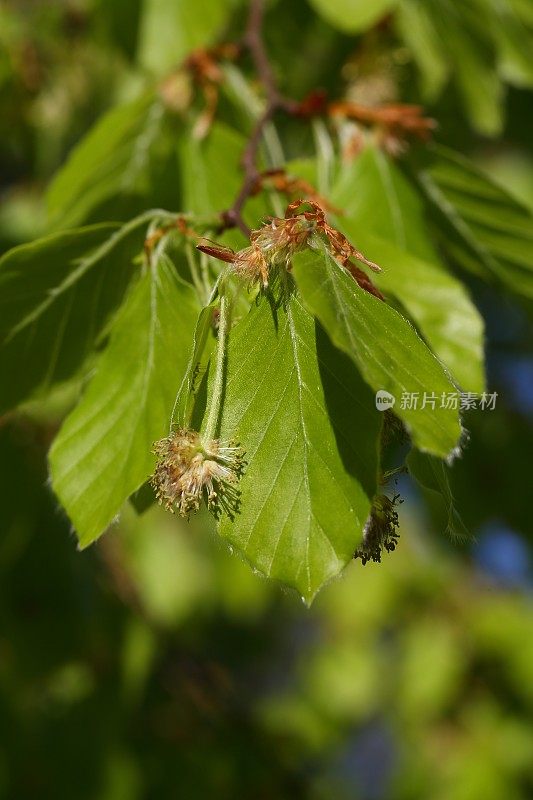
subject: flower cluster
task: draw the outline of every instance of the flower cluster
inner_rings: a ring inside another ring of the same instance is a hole
[[[364,566],[370,560],[377,563],[381,562],[382,551],[393,552],[396,548],[399,537],[398,528],[399,522],[396,507],[402,501],[397,493],[391,500],[385,495],[377,495],[374,499],[371,512],[365,527],[361,545],[354,554],[354,559],[360,558]]]
[[[181,428],[174,431],[168,436],[154,443],[153,451],[158,457],[156,468],[151,480],[158,500],[169,511],[177,510],[180,515],[186,517],[199,509],[202,498],[206,501],[208,508],[218,516],[222,510],[231,514],[235,512],[238,501],[238,493],[235,486],[243,468],[243,454],[240,447],[232,443],[223,443],[218,440],[204,440],[198,432],[188,429]]]
[[[344,235],[326,222],[325,212],[319,204],[311,200],[304,201],[300,199],[289,204],[283,218],[270,217],[262,227],[251,232],[249,246],[235,253],[228,248],[207,242],[200,243],[197,248],[207,254],[231,264],[235,273],[245,280],[249,285],[260,284],[265,288],[272,282],[276,269],[281,266],[290,271],[292,255],[312,243],[312,237],[319,236],[325,241],[331,253],[352,275],[361,287],[382,299],[383,297],[364,272],[351,259],[362,262],[376,272],[382,271],[380,267],[368,259],[350,243]]]
[[[236,274],[242,278],[251,285],[259,282],[265,289],[268,285],[269,281],[269,263],[261,248],[255,242],[252,245],[236,253],[233,262],[233,268]]]
[[[312,219],[307,219],[305,215],[296,215],[283,218],[271,217],[265,225],[251,233],[250,239],[251,245],[236,254],[233,266],[236,273],[251,284],[259,282],[266,288],[272,269],[282,265],[288,269],[293,255],[307,245],[309,237],[316,231],[316,221]]]

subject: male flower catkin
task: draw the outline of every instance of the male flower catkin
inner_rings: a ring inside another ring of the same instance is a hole
[[[231,515],[237,510],[239,493],[235,487],[243,467],[243,454],[240,447],[232,443],[223,443],[218,440],[204,440],[198,432],[188,429],[181,428],[172,432],[166,437],[154,443],[153,451],[158,457],[156,468],[151,480],[159,503],[173,513],[176,509],[180,515],[186,517],[199,509],[201,502],[204,498],[208,507],[217,517],[223,510]]]
[[[377,563],[381,562],[382,551],[393,552],[396,548],[399,537],[398,529],[399,521],[396,506],[403,502],[397,493],[392,500],[385,495],[377,495],[374,499],[370,516],[365,526],[362,543],[354,554],[354,559],[361,559],[363,565],[371,560]]]

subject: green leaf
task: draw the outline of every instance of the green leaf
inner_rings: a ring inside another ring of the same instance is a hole
[[[507,0],[508,3],[512,12],[518,19],[521,23],[529,28],[533,28],[533,7],[531,4],[530,0]]]
[[[366,30],[376,23],[390,11],[396,4],[397,0],[373,0],[369,2],[365,0],[310,0],[310,5],[333,26],[347,33],[359,33]]]
[[[112,224],[92,226],[52,235],[9,251],[0,261],[0,370],[2,377],[0,392],[0,409],[11,408],[27,398],[35,389],[68,379],[75,373],[95,344],[111,314],[121,301],[133,271],[133,258],[141,250],[147,219],[141,218],[122,228]]]
[[[449,73],[453,72],[454,81],[463,101],[465,112],[478,132],[493,137],[501,131],[503,120],[504,81],[520,86],[531,86],[533,82],[533,70],[530,53],[533,46],[533,15],[530,0],[463,0],[459,3],[454,0],[439,0],[433,3],[426,0],[401,0],[395,17],[397,30],[411,51],[422,75],[422,88],[428,99],[434,100],[444,87]]]
[[[144,0],[144,9],[140,30],[139,58],[142,64],[156,74],[162,74],[177,66],[190,51],[209,43],[226,21],[229,9],[239,4],[230,0],[161,0]]]
[[[209,361],[215,342],[215,338],[213,334],[213,324],[215,304],[210,304],[202,309],[197,321],[193,337],[193,344],[189,362],[174,404],[171,421],[181,427],[190,427],[195,405],[198,401],[198,394],[202,386],[203,380],[209,365]]]
[[[366,256],[382,266],[383,272],[372,278],[385,295],[393,295],[400,303],[414,322],[433,351],[446,366],[460,386],[465,390],[482,393],[485,387],[484,356],[484,326],[483,319],[470,299],[465,287],[449,273],[434,263],[414,257],[390,243],[366,233],[361,236],[358,226],[353,225],[353,237]],[[351,232],[351,226],[345,226],[347,234]]]
[[[221,423],[221,439],[236,438],[244,449],[247,465],[240,482],[241,506],[233,521],[227,517],[221,519],[220,532],[259,572],[295,587],[309,603],[323,583],[338,573],[349,562],[361,538],[377,483],[379,419],[372,396],[347,358],[334,348],[293,292],[284,306],[274,308],[263,298],[231,333],[228,353],[226,390]]]
[[[334,260],[325,247],[321,246],[319,250],[307,250],[295,257],[293,267],[295,277],[305,303],[321,322],[335,344],[352,358],[366,381],[375,391],[384,390],[395,397],[394,413],[404,421],[414,442],[419,449],[444,457],[452,455],[459,442],[461,431],[458,411],[440,407],[441,394],[455,392],[455,387],[440,364],[409,323],[396,311],[358,286],[349,274]],[[402,397],[404,393],[418,393],[418,408],[403,407]],[[423,408],[424,393],[436,396],[435,408],[427,404]]]
[[[439,524],[443,525],[444,532],[452,539],[458,541],[465,541],[472,540],[472,535],[463,522],[456,508],[448,477],[448,468],[442,460],[416,450],[412,450],[407,459],[407,465],[410,473],[422,488],[427,501],[434,512]]]
[[[183,208],[188,212],[204,215],[218,213],[230,207],[234,201],[242,182],[241,160],[246,144],[245,137],[223,123],[215,122],[205,139],[198,139],[191,135],[184,136],[178,145],[181,168]],[[259,196],[247,202],[245,215],[251,227],[256,227],[266,211],[265,199]]]
[[[533,33],[524,31],[519,27],[514,25],[503,28],[499,37],[499,70],[506,81],[515,86],[529,88],[533,86],[533,66],[531,62],[530,52],[533,47]]]
[[[494,136],[501,131],[503,119],[503,87],[495,65],[495,48],[493,38],[493,26],[497,24],[494,11],[486,1],[481,12],[474,0],[462,0],[461,4],[452,0],[439,0],[435,3],[424,0],[400,0],[397,22],[398,29],[422,71],[424,89],[430,99],[435,99],[444,86],[449,71],[453,71],[453,79],[463,102],[465,113],[477,131],[485,135]],[[442,38],[443,30],[447,35]]]
[[[427,100],[435,100],[445,86],[451,70],[450,60],[446,50],[444,42],[436,27],[426,0],[401,0],[395,15],[395,21],[398,32],[412,53],[421,73],[421,82],[423,94]]]
[[[444,147],[435,146],[430,162],[419,170],[418,175],[421,186],[440,213],[440,218],[445,224],[443,231],[443,245],[456,260],[466,268],[486,278],[496,278],[514,291],[529,298],[533,297],[533,216],[529,210],[513,198],[465,158]]]
[[[533,66],[531,58],[531,54],[533,47],[533,19],[521,19],[520,7],[515,7],[513,0],[493,0],[491,4],[493,9],[492,32],[498,54],[499,71],[503,78],[513,85],[531,87],[533,83]]]
[[[190,135],[184,136],[179,145],[179,152],[182,174],[182,185],[183,207],[188,212],[202,214],[217,213],[230,206],[241,184],[240,161],[246,143],[244,137],[222,123],[216,122],[205,139],[198,139]]]
[[[116,194],[134,194],[146,188],[151,147],[159,133],[163,114],[163,104],[153,94],[147,93],[135,101],[116,107],[104,115],[73,150],[66,163],[57,174],[48,189],[47,202],[51,219],[63,227],[72,227],[83,222],[94,208]]]
[[[332,190],[330,201],[344,212],[336,218],[340,227],[346,222],[356,224],[361,231],[367,230],[382,238],[396,243],[401,249],[421,258],[436,261],[437,255],[429,234],[426,205],[420,194],[394,163],[376,146],[369,145],[352,161],[342,164],[339,170],[339,177]]]
[[[448,3],[449,13],[441,18],[442,30],[447,30],[446,42],[454,67],[456,84],[462,99],[465,112],[475,129],[485,136],[497,136],[503,128],[504,88],[494,64],[494,58],[491,45],[486,42],[482,36],[476,35],[476,31],[467,27],[467,19],[459,11],[454,0]]]
[[[396,298],[407,312],[433,350],[464,389],[479,392],[484,390],[483,321],[462,283],[443,268],[428,234],[428,228],[423,199],[392,161],[377,148],[369,146],[352,162],[344,167],[332,194],[332,203],[346,211],[337,220],[337,225],[359,249],[383,268],[383,272],[372,278],[383,292]],[[374,213],[379,206],[380,214]]]
[[[164,255],[135,285],[113,327],[110,342],[99,361],[96,373],[79,404],[65,421],[52,447],[49,460],[52,486],[73,524],[83,548],[98,538],[114,518],[127,498],[140,487],[153,470],[155,459],[151,452],[151,444],[167,432],[174,398],[187,364],[190,340],[198,313],[197,297],[190,286],[179,279],[170,260]]]

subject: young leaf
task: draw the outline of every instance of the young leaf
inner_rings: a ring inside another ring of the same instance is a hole
[[[533,7],[530,2],[530,0],[508,0],[512,12],[521,23],[531,29],[533,28]]]
[[[220,0],[158,0],[144,0],[143,13],[140,30],[139,58],[143,65],[157,74],[162,74],[174,68],[193,50],[209,43],[226,19],[228,10],[228,3]],[[230,4],[237,5],[239,0],[231,0]]]
[[[224,515],[220,523],[220,533],[243,553],[249,562],[262,573],[296,588],[309,603],[322,584],[336,574],[348,563],[360,541],[376,485],[378,440],[380,421],[372,396],[344,355],[335,349],[293,292],[284,305],[274,309],[263,297],[231,334],[227,365],[227,383],[221,423],[221,439],[236,438],[244,449],[247,464],[239,485],[241,505],[233,520]]]
[[[182,179],[182,196],[183,208],[188,212],[202,214],[217,213],[231,206],[239,189],[242,180],[241,165],[242,154],[246,144],[244,137],[223,123],[215,122],[206,138],[198,140],[189,134],[181,140],[178,147]],[[247,203],[247,215],[254,226],[266,211],[264,200],[258,196]]]
[[[426,99],[432,101],[436,99],[445,85],[451,69],[451,63],[442,37],[436,27],[427,3],[422,0],[402,0],[395,15],[395,23],[397,30],[411,52],[421,74],[421,88]]]
[[[141,249],[147,220],[143,218],[121,228],[113,224],[91,226],[49,236],[9,251],[0,261],[0,371],[2,378],[0,389],[0,411],[13,407],[29,396],[34,390],[71,377],[87,356],[112,313],[120,302],[133,272],[132,260]]]
[[[438,257],[428,229],[427,210],[423,197],[398,168],[392,160],[383,153],[379,147],[369,145],[351,161],[341,165],[338,178],[331,192],[331,203],[344,212],[336,218],[340,227],[346,221],[355,223],[361,231],[368,231],[394,243],[403,250],[423,259],[436,261]]]
[[[447,30],[446,46],[453,65],[456,84],[462,99],[464,109],[474,128],[480,133],[487,136],[496,136],[501,131],[503,123],[503,111],[504,89],[493,61],[493,46],[487,35],[487,27],[485,21],[480,25],[478,9],[468,7],[467,3],[459,5],[453,0],[439,0],[433,7],[436,17],[437,30]]]
[[[443,245],[460,264],[478,274],[496,278],[517,293],[533,298],[533,214],[493,182],[465,158],[444,147],[434,146],[432,160],[418,171],[419,181],[427,196],[438,210],[445,225],[443,232]]]
[[[332,202],[346,212],[336,220],[339,228],[370,258],[380,265],[384,271],[373,278],[382,291],[395,297],[403,306],[437,356],[444,362],[460,385],[466,390],[479,392],[484,390],[483,319],[472,302],[464,285],[442,267],[429,236],[422,197],[392,162],[377,148],[367,147],[354,161],[344,167],[332,194]],[[380,214],[374,213],[379,205]]]
[[[359,227],[353,226],[353,237],[366,256],[382,266],[383,272],[372,278],[381,290],[397,299],[417,326],[432,350],[446,366],[460,386],[466,391],[481,392],[485,389],[484,355],[484,328],[483,319],[470,299],[464,285],[448,272],[432,262],[416,258],[390,243],[366,233],[361,236]],[[345,230],[350,236],[352,226],[346,225]]]
[[[531,54],[533,47],[533,19],[521,19],[520,6],[514,7],[514,0],[506,0],[506,2],[493,2],[494,16],[492,20],[492,32],[498,53],[499,69],[501,74],[509,83],[523,87],[533,87],[533,66],[531,60]]]
[[[192,349],[188,365],[174,403],[171,421],[180,427],[189,427],[203,377],[208,369],[209,361],[214,344],[213,324],[215,305],[211,304],[203,308],[199,315],[194,332]]]
[[[239,164],[245,144],[245,138],[226,125],[217,122],[212,127],[205,139],[196,139],[189,133],[178,143],[182,174],[182,188],[183,206],[188,212],[202,214],[216,213],[231,205],[240,184],[241,178]]]
[[[143,275],[131,292],[113,327],[110,343],[99,360],[96,373],[79,404],[65,421],[50,451],[50,469],[52,486],[73,524],[82,548],[94,541],[112,521],[129,495],[138,489],[153,470],[155,458],[151,453],[152,443],[166,433],[176,392],[186,367],[190,340],[198,313],[197,297],[190,286],[179,279],[170,260],[164,256]]]
[[[481,11],[472,0],[457,3],[453,0],[439,0],[435,3],[424,0],[400,0],[397,17],[398,30],[413,53],[414,58],[422,72],[423,86],[429,99],[434,100],[445,84],[448,72],[453,73],[453,79],[463,102],[465,112],[475,129],[482,134],[494,136],[501,130],[503,119],[503,87],[494,62],[494,27],[499,23],[490,2],[484,2]],[[445,41],[441,35],[446,30]]]
[[[395,397],[394,413],[405,422],[414,442],[419,449],[444,457],[451,455],[457,446],[461,435],[458,411],[441,406],[441,396],[455,391],[455,387],[441,365],[408,322],[394,309],[359,287],[350,275],[334,260],[325,247],[315,250],[307,250],[294,257],[293,271],[305,304],[318,318],[335,344],[352,358],[366,381],[375,391],[384,390]],[[411,407],[410,396],[416,397],[417,407]]]
[[[99,120],[90,131],[73,150],[66,163],[53,179],[47,194],[48,209],[52,220],[64,227],[72,227],[85,221],[89,213],[98,205],[116,194],[133,194],[142,189],[146,181],[151,146],[159,132],[163,113],[162,103],[152,93],[146,93],[137,100],[114,108]]]
[[[368,29],[388,13],[396,4],[397,0],[374,0],[370,3],[365,0],[310,0],[312,6],[333,26],[347,33],[359,33]]]

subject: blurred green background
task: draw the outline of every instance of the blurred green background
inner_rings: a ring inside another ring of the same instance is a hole
[[[47,485],[46,452],[67,401],[60,393],[0,421],[0,797],[114,800],[183,798],[416,800],[525,800],[533,796],[533,590],[531,503],[533,388],[532,332],[526,309],[471,280],[470,287],[486,321],[489,388],[499,392],[497,411],[468,415],[471,444],[453,472],[458,507],[477,541],[460,547],[443,538],[440,521],[406,478],[402,480],[401,543],[380,565],[354,563],[306,609],[299,598],[256,576],[216,538],[206,516],[187,525],[153,507],[139,515],[131,506],[100,543],[81,553]],[[136,0],[29,0],[0,2],[0,250],[47,232],[44,187],[71,147],[103,111],[143,86],[151,60],[140,56],[166,4]],[[338,32],[314,15],[302,0],[275,4],[267,20],[267,40],[291,94],[301,96],[318,81],[334,87],[340,67],[363,48],[357,75],[393,74],[403,99],[416,99],[409,54],[386,25],[365,35],[363,43]],[[506,95],[506,130],[495,140],[473,133],[451,88],[431,108],[449,142],[472,156],[519,197],[533,207],[532,93],[516,87]],[[242,27],[243,11],[235,1],[227,34]],[[297,53],[318,54],[303,66]]]

